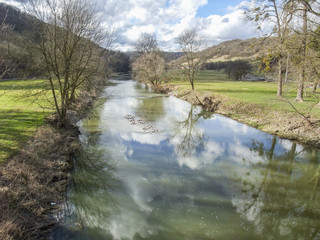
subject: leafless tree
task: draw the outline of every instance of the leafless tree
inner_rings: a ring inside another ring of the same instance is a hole
[[[163,79],[166,63],[164,58],[160,50],[158,49],[156,36],[147,33],[143,33],[140,37],[135,45],[136,50],[141,54],[132,64],[132,68],[134,76],[137,80],[147,83],[151,83],[153,87],[157,90]]]
[[[54,106],[56,110],[58,124],[62,126],[68,122],[67,117],[67,112],[75,101],[77,101],[79,90],[82,86],[87,85],[99,76],[100,71],[99,67],[104,66],[103,59],[104,49],[99,46],[105,38],[106,34],[103,33],[98,16],[92,2],[88,0],[29,0],[28,12],[40,20],[36,27],[40,33],[40,42],[38,49],[42,57],[42,63],[54,100]]]
[[[154,88],[157,89],[159,85],[162,82],[163,78],[163,74],[165,70],[166,63],[163,57],[162,56],[160,51],[151,51],[153,52],[145,53],[136,59],[132,66],[133,71],[135,78],[139,80],[140,81],[147,83],[151,83]]]
[[[204,43],[196,29],[192,29],[184,31],[180,34],[176,40],[176,42],[179,46],[180,50],[184,53],[183,61],[179,65],[180,69],[183,75],[187,77],[190,83],[193,91],[194,89],[194,83],[201,66],[205,61],[206,57],[203,51],[202,51],[204,47]]]
[[[142,33],[140,37],[136,43],[135,46],[136,51],[143,54],[144,53],[148,53],[156,51],[158,48],[157,40],[155,35],[153,34],[146,33]]]

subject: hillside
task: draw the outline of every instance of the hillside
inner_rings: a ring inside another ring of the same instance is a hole
[[[206,49],[196,54],[207,60],[201,66],[202,69],[211,70],[224,70],[228,77],[236,80],[240,80],[247,74],[255,74],[246,79],[250,80],[261,80],[267,77],[270,81],[272,78],[272,73],[264,73],[264,76],[258,77],[254,75],[262,75],[259,69],[262,63],[261,61],[262,57],[267,55],[274,48],[275,40],[274,38],[254,38],[250,39],[244,40],[237,39],[224,42]],[[174,69],[181,64],[185,65],[187,64],[185,56],[179,58],[170,62],[170,66]]]
[[[251,38],[253,39],[242,40],[238,39],[224,42],[219,44],[215,46],[210,47],[204,50],[209,59],[209,62],[223,61],[240,60],[254,60],[255,58],[264,54],[272,47],[274,40],[273,38]]]
[[[232,40],[220,43],[220,44],[207,48],[200,53],[205,56],[208,62],[221,62],[241,60],[245,60],[251,62],[256,61],[257,57],[267,54],[272,47],[274,43],[274,38],[254,38],[250,39],[242,40],[238,39]],[[184,56],[172,61],[171,64],[174,65],[178,62],[185,62]]]
[[[23,33],[32,31],[32,23],[37,20],[36,19],[14,7],[3,3],[0,3],[0,23],[2,23],[5,19],[5,23],[10,25],[12,27],[13,31],[21,34]]]

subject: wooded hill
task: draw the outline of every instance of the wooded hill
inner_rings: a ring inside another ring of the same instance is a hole
[[[0,34],[0,75],[3,79],[10,78],[21,78],[40,77],[44,75],[38,66],[39,61],[34,48],[40,38],[39,34],[35,27],[39,20],[26,13],[23,12],[17,8],[0,2],[0,24],[3,28]],[[108,59],[108,69],[105,71],[124,72],[128,72],[130,69],[128,56],[121,52],[106,50],[106,56]]]

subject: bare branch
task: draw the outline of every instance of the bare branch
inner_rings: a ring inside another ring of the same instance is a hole
[[[102,77],[102,68],[105,67],[104,58],[105,49],[100,47],[105,39],[104,45],[109,48],[112,44],[113,34],[102,30],[99,19],[92,2],[88,0],[30,0],[30,4],[29,13],[41,20],[36,27],[40,33],[41,38],[38,49],[42,56],[43,67],[53,96],[55,109],[56,109],[58,120],[62,125],[67,121],[67,111],[71,109],[78,96],[77,92],[90,86],[89,82]]]
[[[194,82],[197,75],[200,70],[201,65],[205,62],[206,58],[205,52],[201,51],[204,47],[204,41],[200,37],[196,29],[189,29],[180,34],[176,41],[184,55],[183,61],[187,61],[179,64],[180,69],[185,76],[187,76],[193,91],[194,89]]]
[[[153,34],[146,33],[142,33],[140,37],[135,45],[135,48],[137,52],[142,53],[148,53],[153,52],[157,50],[157,40],[155,35]]]

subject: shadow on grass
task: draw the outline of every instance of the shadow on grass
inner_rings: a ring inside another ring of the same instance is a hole
[[[2,111],[0,114],[0,135],[1,139],[0,144],[0,162],[4,161],[4,159],[10,156],[16,152],[18,148],[30,138],[35,130],[44,123],[44,117],[48,114],[41,112],[32,112],[10,111]]]
[[[39,90],[48,89],[49,84],[48,86],[47,82],[39,80],[27,80],[23,81],[1,82],[0,85],[0,91],[2,90],[6,91],[15,90]]]

